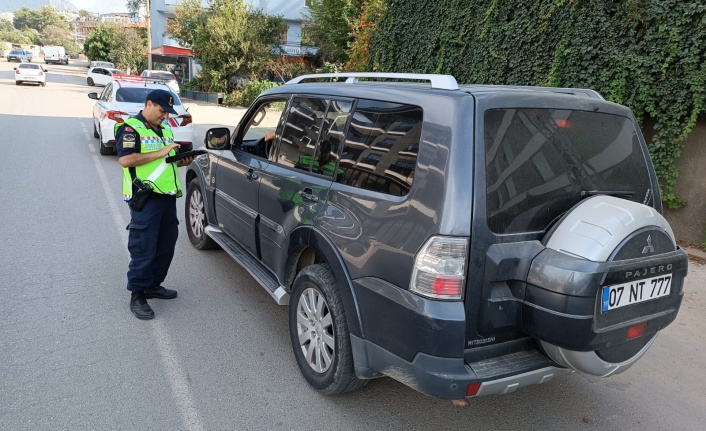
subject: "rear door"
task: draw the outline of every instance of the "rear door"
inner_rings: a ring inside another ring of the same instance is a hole
[[[646,156],[642,149],[637,132],[625,109],[610,106],[600,101],[586,101],[584,105],[562,95],[549,95],[521,98],[516,95],[479,95],[477,99],[475,119],[475,192],[469,273],[483,275],[469,278],[466,300],[468,316],[478,316],[468,319],[467,342],[470,347],[500,342],[517,336],[517,325],[521,316],[521,301],[525,299],[529,266],[536,255],[544,249],[541,241],[564,214],[585,198],[594,194],[613,194],[635,202],[658,206],[652,179],[645,168]]]
[[[336,169],[342,132],[351,112],[352,99],[333,99],[308,95],[294,97],[279,138],[279,145],[276,153],[271,155],[272,162],[262,175],[259,199],[260,224],[259,237],[263,263],[282,280],[290,241],[297,229],[313,226],[317,215],[326,202]]]

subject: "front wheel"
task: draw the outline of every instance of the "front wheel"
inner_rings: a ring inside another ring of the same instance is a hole
[[[297,275],[292,288],[289,310],[289,331],[296,361],[303,376],[312,387],[327,395],[334,395],[355,390],[363,386],[368,381],[359,379],[355,374],[349,334],[343,304],[335,282],[334,276],[326,266],[317,264],[305,268]]]
[[[194,179],[188,184],[185,202],[185,218],[187,222],[187,231],[190,242],[195,248],[201,250],[214,249],[218,247],[217,243],[205,233],[205,229],[207,222],[205,210],[204,199],[198,179]]]

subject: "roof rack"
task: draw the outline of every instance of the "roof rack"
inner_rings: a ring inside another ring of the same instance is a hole
[[[456,79],[452,75],[430,74],[400,73],[364,72],[351,72],[347,73],[329,73],[302,75],[286,82],[285,84],[292,84],[301,83],[310,80],[315,80],[329,78],[346,78],[345,83],[352,84],[358,83],[360,78],[378,78],[400,80],[417,80],[430,81],[432,89],[457,90],[459,89]]]

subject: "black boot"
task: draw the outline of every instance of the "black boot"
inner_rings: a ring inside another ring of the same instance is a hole
[[[146,289],[142,291],[146,299],[156,298],[159,299],[172,299],[177,297],[177,290],[167,289],[162,286],[158,286],[152,288]]]
[[[142,292],[133,292],[131,296],[130,305],[130,309],[133,313],[138,319],[147,320],[154,318],[154,313],[152,309],[147,302],[145,296]]]

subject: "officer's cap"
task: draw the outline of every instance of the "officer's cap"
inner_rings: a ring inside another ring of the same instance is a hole
[[[157,89],[149,93],[146,98],[146,101],[151,101],[157,104],[163,108],[167,112],[171,114],[177,114],[173,107],[174,103],[174,95],[170,92],[165,90]]]

